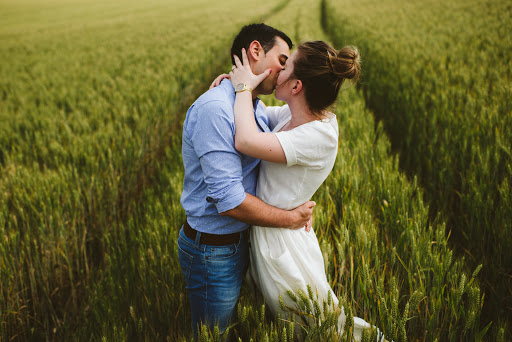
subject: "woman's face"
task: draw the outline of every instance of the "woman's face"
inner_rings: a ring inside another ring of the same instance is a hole
[[[291,93],[294,86],[294,82],[287,82],[289,81],[293,81],[289,78],[293,75],[294,63],[298,52],[296,49],[290,56],[287,60],[285,65],[283,69],[281,70],[277,79],[275,95],[276,99],[285,101],[286,103],[288,98]]]

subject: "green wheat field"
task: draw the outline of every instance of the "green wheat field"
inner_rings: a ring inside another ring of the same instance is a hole
[[[328,278],[349,317],[358,316],[378,327],[390,341],[511,341],[512,322],[512,2],[505,0],[262,0],[250,5],[233,0],[214,2],[203,0],[0,0],[0,341],[193,341],[188,300],[178,261],[176,240],[185,216],[179,202],[182,187],[181,124],[187,109],[218,74],[229,70],[231,41],[245,23],[264,22],[286,32],[297,45],[306,40],[327,40],[337,48],[355,44],[362,54],[363,75],[357,86],[343,89],[333,110],[337,114],[340,128],[339,154],[331,175],[315,195],[314,227],[323,252]],[[350,341],[350,333],[339,336],[333,328],[339,310],[315,301],[315,294],[296,294],[296,322],[271,316],[262,298],[244,284],[230,333],[234,341]],[[223,341],[217,329],[201,331],[199,341]],[[261,97],[268,104],[280,104],[271,96]],[[370,330],[363,340],[375,341]]]

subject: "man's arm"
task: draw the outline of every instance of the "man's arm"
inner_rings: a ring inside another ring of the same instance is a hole
[[[290,211],[277,208],[267,204],[258,198],[248,193],[243,202],[238,206],[230,210],[221,213],[221,215],[231,217],[239,221],[253,225],[268,227],[278,227],[295,229],[305,227],[309,231],[313,208],[317,203],[309,201],[298,207]]]

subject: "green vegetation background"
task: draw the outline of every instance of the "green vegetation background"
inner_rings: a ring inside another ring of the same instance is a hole
[[[326,1],[263,1],[248,11],[232,0],[217,6],[203,0],[183,2],[154,0],[149,2],[84,0],[2,1],[0,15],[0,237],[0,336],[1,340],[182,340],[191,338],[188,303],[177,259],[176,237],[184,217],[179,201],[183,179],[180,152],[181,122],[189,105],[203,92],[216,74],[229,69],[229,46],[242,25],[262,20],[287,32],[296,44],[311,39],[328,39],[338,48],[346,44],[358,45],[362,53],[364,74],[359,87],[345,90],[335,108],[340,126],[340,145],[336,166],[326,183],[316,194],[315,229],[324,253],[328,278],[349,313],[366,319],[394,340],[505,340],[509,337],[511,304],[510,276],[511,168],[510,51],[511,6],[505,1],[466,2]],[[290,340],[291,326],[266,314],[261,300],[244,287],[232,333],[243,340]],[[309,323],[302,327],[307,340],[335,340],[328,314],[321,314],[323,325]],[[320,314],[307,300],[297,302],[303,317]],[[217,339],[214,331],[202,339]]]

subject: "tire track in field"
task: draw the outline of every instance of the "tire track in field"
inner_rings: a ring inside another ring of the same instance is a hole
[[[408,270],[403,274],[398,273],[398,278],[409,279],[409,288],[404,297],[411,299],[417,289],[429,299],[421,304],[410,318],[417,318],[407,323],[407,332],[399,332],[405,337],[407,333],[407,339],[420,340],[436,337],[442,340],[452,336],[468,334],[479,332],[484,326],[479,324],[481,309],[479,302],[480,285],[473,283],[482,265],[475,268],[458,260],[452,264],[452,247],[448,245],[443,221],[437,220],[424,226],[418,226],[420,234],[414,232],[404,241],[401,236],[404,227],[399,225],[403,215],[398,211],[392,214],[383,210],[384,216],[377,210],[375,214],[377,224],[386,231],[385,236],[387,246],[391,240],[393,251],[399,250],[407,256],[407,265],[422,265],[418,268],[408,266],[411,269],[425,269],[423,265],[435,265],[436,277],[443,279],[442,286],[435,285],[437,280],[428,277],[427,273],[418,279],[419,272],[412,272]],[[340,44],[346,40],[339,32],[343,32],[343,26],[336,27],[336,31],[329,26],[328,20],[330,16],[328,2],[321,0],[321,24],[324,32],[330,40]],[[424,191],[414,180],[412,188],[402,187],[394,198],[406,198],[410,203],[417,202],[416,198],[421,198]],[[378,125],[374,111],[366,105],[364,110],[371,115],[374,127],[374,145],[380,138],[389,139],[385,133],[383,127]],[[465,281],[467,274],[471,276],[471,289],[464,288],[464,298],[460,301],[453,291],[445,291],[446,288],[455,288]],[[418,217],[417,222],[427,222],[428,208],[424,210],[422,205],[419,211],[417,208],[407,209],[405,217]],[[416,243],[421,240],[428,245],[439,245],[434,249],[423,249],[430,251],[435,258],[428,260],[429,252],[418,257]],[[439,319],[423,314],[428,311],[438,311]],[[392,160],[388,150],[381,155],[383,159]],[[377,177],[373,184],[377,189],[382,178]],[[449,334],[443,329],[444,324],[449,324],[451,328]],[[397,168],[393,167],[392,172],[403,173]],[[403,193],[415,189],[407,196],[403,197]],[[386,316],[379,313],[378,317],[386,320]],[[364,104],[366,103],[360,91],[358,92]],[[384,201],[383,207],[388,207],[388,202]],[[384,260],[392,263],[393,258]],[[416,246],[410,250],[408,246]],[[383,195],[382,191],[375,192]],[[402,254],[402,261],[406,259]],[[401,208],[407,208],[402,204]],[[401,243],[404,247],[398,247]],[[416,285],[421,282],[421,286]]]

